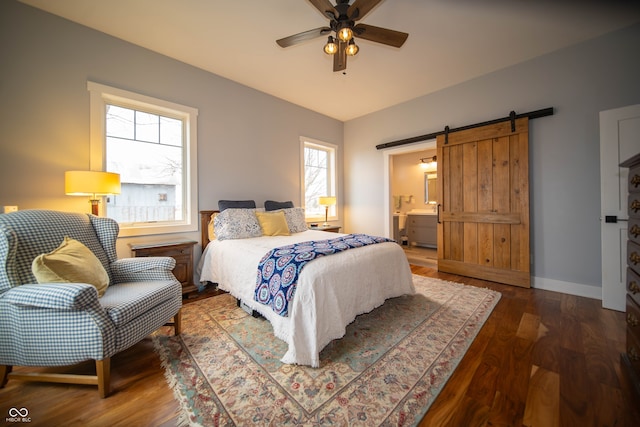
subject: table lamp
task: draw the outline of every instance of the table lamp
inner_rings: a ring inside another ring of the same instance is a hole
[[[99,213],[99,197],[108,195],[119,194],[121,190],[120,175],[116,173],[97,171],[65,171],[65,194],[77,196],[91,196],[90,202],[92,207],[92,214],[97,216]]]
[[[323,225],[324,226],[328,226],[328,212],[329,206],[332,206],[336,204],[336,197],[332,196],[321,196],[323,197],[319,197],[318,201],[319,205],[324,206],[325,206],[325,221]]]

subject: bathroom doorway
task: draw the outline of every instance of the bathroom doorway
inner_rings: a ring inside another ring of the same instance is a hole
[[[387,229],[386,234],[402,245],[411,264],[437,268],[437,252],[434,241],[420,237],[422,230],[413,229],[412,237],[408,235],[410,231],[407,222],[407,218],[428,221],[435,218],[436,208],[435,199],[429,196],[428,178],[434,178],[435,170],[434,157],[436,153],[436,144],[435,139],[418,144],[413,144],[384,151],[385,161],[384,217]],[[428,232],[435,235],[435,227],[432,233]]]

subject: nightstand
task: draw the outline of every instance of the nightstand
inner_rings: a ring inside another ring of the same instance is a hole
[[[181,282],[182,286],[182,293],[184,298],[190,293],[197,290],[197,287],[192,283],[193,279],[193,246],[198,242],[192,241],[177,241],[173,242],[168,242],[145,244],[131,244],[130,247],[135,257],[145,257],[162,256],[171,257],[176,260],[176,264],[173,270],[173,273],[177,280]]]
[[[328,225],[330,226],[319,226],[311,229],[315,229],[323,231],[338,233],[341,228],[340,226],[334,226]]]

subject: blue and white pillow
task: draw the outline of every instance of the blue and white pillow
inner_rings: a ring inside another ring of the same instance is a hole
[[[305,231],[308,229],[305,217],[305,213],[303,208],[297,207],[292,208],[282,209],[284,213],[287,224],[291,233],[296,233]]]
[[[258,237],[262,236],[262,230],[255,214],[255,209],[227,208],[214,217],[214,230],[217,240],[242,239],[247,238]]]

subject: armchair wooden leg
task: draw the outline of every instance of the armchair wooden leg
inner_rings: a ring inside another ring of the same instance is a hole
[[[8,366],[0,365],[0,379],[6,383],[8,377],[19,380],[28,381],[34,381],[60,383],[76,384],[97,385],[100,398],[106,398],[110,393],[110,358],[106,358],[102,360],[96,360],[96,375],[78,374],[50,373],[25,372],[23,373],[15,372],[11,373],[12,366]]]
[[[110,393],[110,358],[106,358],[102,360],[96,360],[96,366],[97,382],[99,394],[100,398],[106,398]]]
[[[8,379],[8,375],[11,371],[13,366],[9,365],[0,365],[0,388],[4,388],[6,384]]]
[[[180,335],[182,330],[181,319],[181,308],[176,314],[174,317],[174,331],[175,335]]]

